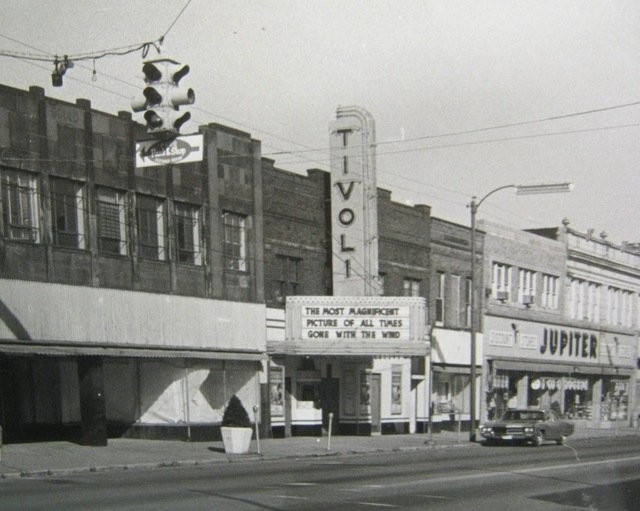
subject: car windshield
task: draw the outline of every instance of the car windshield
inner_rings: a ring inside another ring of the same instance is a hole
[[[544,416],[543,412],[539,411],[513,410],[509,410],[504,414],[503,419],[506,420],[544,420]]]

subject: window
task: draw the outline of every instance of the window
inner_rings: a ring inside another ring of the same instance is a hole
[[[98,189],[97,194],[97,204],[99,248],[101,252],[110,254],[127,255],[128,251],[127,219],[126,210],[126,196],[124,192],[107,189]]]
[[[85,227],[84,187],[82,183],[64,179],[51,178],[51,207],[53,240],[55,245],[66,247],[82,249],[86,248]]]
[[[615,325],[619,324],[620,318],[620,306],[621,290],[614,287],[608,287],[607,320],[609,324]]]
[[[581,320],[586,319],[585,294],[586,287],[586,282],[580,279],[570,279],[570,289],[571,293],[570,298],[570,318]]]
[[[445,311],[445,292],[446,278],[444,272],[437,272],[436,279],[435,306],[435,323],[441,325],[444,323]]]
[[[176,234],[176,239],[177,261],[184,262],[198,265],[202,264],[201,244],[200,235],[200,212],[198,207],[186,204],[179,203],[175,203],[174,212],[174,218]]]
[[[297,258],[286,256],[277,255],[276,258],[278,269],[277,287],[278,299],[284,300],[288,296],[299,294],[299,270],[301,260]]]
[[[628,291],[622,291],[622,300],[621,313],[622,317],[621,320],[621,324],[626,327],[630,327],[633,326],[633,293]]]
[[[420,280],[409,278],[405,278],[403,282],[403,296],[420,296]]]
[[[247,271],[246,223],[246,216],[228,212],[223,213],[224,239],[224,255],[226,267],[228,269],[240,271]]]
[[[139,246],[140,255],[145,258],[160,260],[166,260],[166,214],[165,203],[163,200],[148,196],[139,195],[137,198],[137,222]]]
[[[530,270],[524,269],[519,269],[518,292],[518,302],[529,306],[533,304],[536,296],[536,273]]]
[[[464,293],[464,299],[463,322],[463,326],[471,326],[471,300],[472,286],[472,282],[471,278],[466,278],[464,285],[465,286]]]
[[[508,301],[510,298],[511,283],[512,275],[512,267],[501,263],[494,262],[492,266],[492,294],[495,299],[502,301]]]
[[[545,308],[556,309],[558,308],[558,287],[559,277],[547,274],[542,274],[542,285],[541,306]]]
[[[35,175],[20,171],[3,170],[1,174],[2,204],[2,211],[5,234],[5,238],[35,242],[40,242],[38,198],[37,180]]]
[[[589,281],[587,291],[586,318],[592,322],[600,322],[600,285]]]

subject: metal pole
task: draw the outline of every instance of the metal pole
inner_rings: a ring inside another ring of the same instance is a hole
[[[259,419],[258,421],[259,413],[259,407],[256,405],[254,405],[253,408],[254,413],[255,429],[257,444],[257,454],[261,454],[260,440],[259,429]]]
[[[476,197],[473,196],[470,203],[471,223],[471,285],[470,308],[470,379],[469,383],[470,395],[470,421],[469,442],[476,442],[475,406],[476,382],[476,298],[476,280],[475,276],[476,256],[476,216],[477,208]]]
[[[329,415],[328,434],[328,438],[327,451],[331,451],[331,442],[332,428],[333,416],[333,412],[330,412]]]

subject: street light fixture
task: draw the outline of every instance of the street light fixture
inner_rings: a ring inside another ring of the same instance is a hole
[[[519,185],[511,184],[498,187],[485,194],[479,201],[474,195],[469,205],[471,216],[471,285],[470,308],[470,380],[469,384],[470,392],[470,431],[469,438],[470,442],[475,442],[476,438],[476,426],[475,422],[476,406],[475,407],[476,393],[476,302],[475,298],[476,292],[476,280],[475,276],[476,258],[476,217],[477,211],[481,204],[491,195],[501,190],[512,188],[516,189],[517,195],[556,193],[563,193],[570,192],[573,188],[573,183],[563,183],[544,184],[526,185]]]

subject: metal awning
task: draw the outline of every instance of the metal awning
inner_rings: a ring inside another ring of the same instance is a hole
[[[507,360],[493,359],[494,367],[498,370],[505,370],[527,372],[576,374],[603,375],[612,375],[631,376],[633,369],[628,367],[619,367],[578,364],[568,364],[548,362],[530,362],[518,360]]]
[[[176,358],[210,360],[260,361],[266,358],[265,353],[242,351],[237,352],[208,350],[186,350],[178,348],[167,347],[94,346],[86,345],[56,344],[33,342],[22,342],[0,341],[0,354],[59,356],[98,356],[128,358]]]

